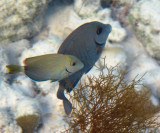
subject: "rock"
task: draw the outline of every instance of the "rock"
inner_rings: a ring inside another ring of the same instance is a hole
[[[104,52],[102,54],[101,58],[105,58],[105,61],[108,68],[116,67],[117,72],[122,72],[126,71],[126,68],[128,64],[127,63],[127,57],[126,53],[123,48],[122,46],[114,45],[115,46],[111,46],[107,48],[105,48]],[[101,64],[103,64],[103,60],[101,60]]]
[[[136,3],[138,1],[136,0],[129,0],[131,1],[125,0],[118,0],[117,3],[119,6],[130,5],[132,5]]]
[[[18,63],[18,57],[20,57],[23,51],[29,48],[30,46],[30,42],[28,40],[24,39],[21,40],[7,44],[7,48],[6,46],[2,47],[5,49],[5,52],[7,56],[9,61],[8,60],[9,64],[13,64],[17,65]]]
[[[2,80],[0,83],[0,103],[1,107],[0,112],[0,120],[2,125],[2,128],[0,128],[0,132],[11,133],[20,133],[22,132],[20,127],[18,126],[14,120],[14,116],[16,105],[18,101],[24,98],[24,97],[21,92],[16,90],[16,91],[12,88],[10,88],[12,87],[5,82],[7,81]],[[5,123],[5,126],[3,126],[4,125]],[[6,120],[7,118],[7,122]]]
[[[86,1],[82,0],[75,0],[74,5],[74,9],[77,14],[83,18],[85,18],[89,16],[90,18],[90,16],[94,16],[96,13],[101,7],[100,0],[84,0]]]
[[[58,86],[55,86],[54,88],[54,84],[53,84],[50,89],[50,92],[48,94],[44,95],[43,94],[40,98],[39,96],[39,100],[41,104],[43,110],[42,111],[42,129],[41,127],[38,131],[39,133],[43,133],[48,132],[48,133],[57,132],[55,133],[63,132],[65,130],[64,127],[68,127],[67,123],[64,120],[65,114],[63,106],[62,101],[61,101],[57,98],[56,93],[58,89]],[[48,83],[48,85],[46,84],[48,87],[49,85]],[[47,87],[42,88],[44,89]]]
[[[30,38],[39,32],[42,26],[43,22],[43,15],[46,8],[50,0],[26,0],[28,1],[22,0],[4,0],[0,1],[0,13],[1,11],[0,18],[0,24],[1,22],[0,29],[0,39],[1,43],[5,43],[9,41],[15,41],[26,38]]]
[[[97,21],[107,24],[107,23],[111,24],[112,28],[112,31],[109,36],[108,39],[109,40],[113,42],[119,42],[123,41],[126,36],[126,32],[125,29],[120,26],[119,22],[112,19],[111,16],[111,10],[106,8],[105,9],[101,9],[97,11],[94,15],[90,14],[91,15],[86,18],[84,18],[80,16],[73,11],[70,12],[69,19],[67,24],[66,27],[72,30],[73,30],[82,24],[88,22],[93,21]]]
[[[151,88],[152,89],[152,93],[155,97],[160,98],[160,67],[158,68],[156,68],[151,70],[144,75],[144,83],[145,81],[144,85],[145,84]]]
[[[59,82],[58,82],[44,81],[42,82],[35,82],[35,83],[42,92],[42,93],[46,95],[47,94],[51,92],[52,91],[54,91],[56,95],[57,91],[57,90],[59,86]]]
[[[110,7],[112,5],[113,1],[114,0],[101,0],[101,5],[103,8]]]
[[[112,19],[111,16],[111,10],[106,8],[107,9],[100,10],[97,14],[99,15],[96,17],[100,18],[97,20],[104,23],[108,23],[111,24],[112,28],[112,31],[110,35],[109,36],[108,40],[112,41],[113,42],[120,42],[124,40],[127,35],[126,32],[127,31],[123,28],[122,28],[119,22]]]
[[[130,22],[132,26],[136,33],[136,35],[140,40],[143,44],[146,49],[151,56],[156,58],[159,59],[160,59],[160,36],[159,38],[160,34],[160,1],[158,0],[142,0],[144,1],[139,1],[134,7],[131,11],[129,16]]]
[[[24,96],[26,96],[34,98],[34,96],[35,96],[37,91],[38,91],[36,87],[31,79],[26,77],[25,75],[18,75],[20,76],[17,75],[14,79],[12,83],[11,87],[15,90],[22,92]]]
[[[41,108],[38,102],[39,101],[37,101],[33,99],[27,98],[25,98],[23,99],[17,103],[17,106],[15,119],[18,125],[22,128],[23,132],[24,133],[33,133],[33,132],[37,127],[40,121],[41,112]]]
[[[12,119],[10,112],[9,114],[9,109],[5,108],[0,108],[0,132],[3,133],[12,133],[16,132],[17,133],[21,133],[22,132],[21,128],[17,125],[16,124]]]
[[[147,55],[141,55],[140,57],[139,55],[135,61],[134,60],[132,65],[128,71],[129,71],[127,79],[134,80],[132,79],[139,80],[140,80],[140,84],[143,84],[141,85],[137,85],[136,89],[142,91],[147,90],[151,90],[151,97],[153,104],[158,105],[160,105],[160,87],[160,82],[159,84],[160,78],[160,68],[157,62],[152,58]]]
[[[29,57],[41,55],[46,54],[50,54],[57,53],[57,51],[60,46],[62,42],[61,38],[60,40],[59,37],[55,36],[51,36],[49,37],[45,40],[38,41],[38,42],[32,45],[34,46],[29,49],[25,49],[23,52],[21,58],[20,56],[20,60],[19,60],[21,65],[23,65],[23,61],[24,59]]]
[[[8,63],[8,59],[6,54],[4,48],[0,47],[0,85],[1,83],[2,82],[6,80],[5,72],[6,74],[7,71],[6,66]]]
[[[137,56],[133,63],[132,62],[132,66],[129,68],[129,72],[131,73],[129,73],[131,78],[129,79],[134,79],[136,76],[136,79],[140,79],[143,75],[154,69],[160,68],[159,67],[159,66],[156,61],[147,55],[141,55]]]
[[[113,6],[118,7],[127,5],[131,5],[135,4],[137,0],[129,0],[131,1],[125,0],[117,0],[119,1],[113,0],[101,0],[101,6],[104,8]]]
[[[6,125],[9,125],[10,121],[12,121],[10,116],[7,110],[8,109],[2,108],[0,108],[0,128],[2,128]]]
[[[59,9],[57,6],[57,9],[50,17],[48,24],[47,23],[49,30],[49,35],[53,35],[54,34],[61,38],[61,39],[65,39],[71,32],[79,26],[87,22],[94,21],[98,21],[104,23],[108,23],[112,25],[112,31],[108,39],[109,40],[113,42],[120,42],[124,40],[127,34],[126,33],[125,29],[121,27],[119,22],[112,19],[111,16],[111,10],[106,8],[104,9],[100,8],[93,4],[91,3],[96,1],[92,0],[92,1],[87,0],[89,1],[84,2],[87,4],[85,8],[85,6],[79,6],[78,8],[76,5],[64,7],[65,6],[59,6]],[[86,16],[80,15],[79,12],[78,13],[80,7],[81,7],[81,10],[81,11],[86,10],[90,7],[88,6],[95,6],[93,7],[97,10],[95,11],[88,11]],[[80,1],[81,3],[82,5],[82,1]],[[78,2],[78,1],[79,0],[75,1]],[[99,3],[99,0],[98,1]]]

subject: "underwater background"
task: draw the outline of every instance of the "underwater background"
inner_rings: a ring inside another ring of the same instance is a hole
[[[118,132],[148,132],[153,131],[158,133],[159,122],[160,88],[160,1],[158,0],[67,0],[0,0],[0,132],[5,133],[19,133],[24,132],[28,133],[35,132],[41,133],[66,132],[107,132],[111,133]],[[23,65],[23,60],[29,57],[46,54],[56,53],[64,39],[75,29],[82,24],[93,21],[98,21],[112,26],[112,31],[109,36],[102,54],[101,58],[97,61],[95,66],[86,74],[84,74],[80,81],[69,95],[66,91],[65,95],[71,99],[76,108],[69,117],[65,114],[62,101],[57,98],[57,91],[59,86],[58,82],[52,82],[48,81],[42,82],[34,82],[26,76],[22,74],[11,75],[7,74],[6,65],[11,64],[16,64]],[[136,95],[140,92],[144,92],[144,94]],[[113,108],[113,113],[104,114],[110,112]],[[97,121],[102,124],[97,125]],[[122,94],[121,89],[125,90]],[[92,91],[95,89],[99,91]],[[129,123],[127,120],[129,117]],[[109,125],[107,128],[105,125]]]

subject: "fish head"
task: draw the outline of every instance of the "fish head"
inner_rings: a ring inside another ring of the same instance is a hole
[[[81,54],[81,57],[78,59],[82,59],[81,61],[84,63],[85,67],[85,72],[88,72],[99,58],[101,55],[106,43],[107,39],[109,35],[112,30],[112,28],[110,24],[104,24],[100,22],[96,21],[92,21],[94,22],[87,23],[83,25],[81,32],[81,40],[79,41],[80,43],[79,50],[75,51],[80,54]]]
[[[66,67],[65,69],[68,74],[69,75],[70,75],[80,70],[84,67],[84,65],[77,57],[70,55],[68,55],[68,59],[66,63],[66,64],[65,68]]]
[[[58,53],[67,55],[71,55],[75,56],[83,62],[84,66],[84,67],[82,71],[86,73],[87,72],[88,72],[99,58],[104,48],[108,37],[112,29],[111,25],[109,24],[104,24],[100,22],[96,21],[92,21],[84,24],[75,29],[63,42],[58,51]]]
[[[104,47],[105,44],[110,32],[112,31],[112,28],[110,24],[104,24],[100,22],[93,22],[93,29],[92,27],[94,36],[93,35],[94,38],[94,42],[95,40],[96,45]]]

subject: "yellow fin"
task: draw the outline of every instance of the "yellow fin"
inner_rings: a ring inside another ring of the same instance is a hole
[[[9,75],[10,74],[14,74],[20,72],[21,72],[22,68],[21,70],[21,66],[15,65],[8,65],[6,66],[8,70]]]
[[[53,82],[57,81],[57,79],[52,79],[49,81]]]

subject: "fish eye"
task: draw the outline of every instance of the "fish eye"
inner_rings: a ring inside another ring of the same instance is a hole
[[[72,62],[71,61],[70,66],[75,66],[76,64],[76,62]]]
[[[97,34],[98,35],[102,33],[102,27],[98,27],[100,28],[97,28],[96,32]]]

